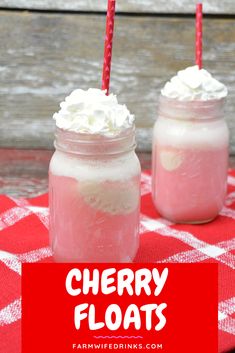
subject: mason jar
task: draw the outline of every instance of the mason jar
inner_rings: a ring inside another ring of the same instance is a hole
[[[225,99],[202,101],[181,101],[161,96],[159,107],[159,116],[155,124],[153,136],[152,179],[152,194],[154,204],[161,215],[171,221],[178,223],[205,223],[214,219],[219,213],[223,207],[227,188],[227,178],[229,133],[224,117],[224,107]]]
[[[55,146],[56,150],[50,162],[49,175],[50,242],[56,262],[131,262],[134,258],[138,248],[139,242],[140,185],[140,164],[135,152],[135,129],[130,127],[116,137],[111,137],[67,131],[57,128],[55,138]]]

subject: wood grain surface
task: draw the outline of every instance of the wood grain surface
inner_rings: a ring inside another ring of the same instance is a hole
[[[105,24],[105,15],[28,13],[1,11],[0,51],[0,146],[22,148],[52,148],[54,124],[51,117],[59,106],[59,102],[75,88],[100,87],[103,52],[103,40]],[[157,115],[157,103],[160,90],[166,81],[179,70],[194,63],[194,20],[190,18],[166,18],[117,16],[111,82],[111,90],[118,95],[120,102],[126,103],[131,111],[136,114],[138,149],[144,151],[150,151],[152,127]],[[235,104],[235,19],[206,19],[204,26],[204,65],[217,78],[229,86],[229,95],[226,117],[229,123],[231,134],[231,151],[235,152],[235,122],[234,118]]]
[[[3,150],[0,149],[0,194],[6,194],[15,197],[33,197],[41,194],[47,192],[48,188],[48,167],[50,159],[52,155],[52,151],[48,151],[44,150],[40,151],[36,150]]]
[[[0,0],[0,7],[8,8],[48,10],[77,11],[105,11],[106,9],[107,0]],[[196,0],[117,0],[117,12],[152,13],[194,13],[195,9]],[[210,14],[235,14],[235,4],[234,0],[207,0],[203,2],[204,8],[204,12]]]
[[[15,197],[22,197],[29,198],[37,196],[48,191],[48,172],[49,162],[54,151],[42,150],[34,150],[0,149],[0,194],[6,194]],[[139,153],[138,156],[143,170],[150,169],[151,163],[151,153]]]

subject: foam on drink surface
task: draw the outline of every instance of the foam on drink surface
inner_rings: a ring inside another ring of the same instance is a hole
[[[77,191],[89,205],[98,210],[112,214],[129,213],[135,210],[139,202],[139,184],[135,180],[140,173],[140,167],[136,156],[133,151],[124,156],[120,156],[114,159],[100,160],[80,160],[75,156],[69,156],[69,157],[62,152],[57,152],[52,158],[50,166],[50,170],[53,175],[71,178],[77,180]]]
[[[139,174],[140,170],[137,157],[133,151],[125,155],[118,157],[114,159],[105,159],[101,160],[91,159],[80,159],[75,155],[71,155],[69,156],[63,152],[57,151],[57,153],[53,155],[50,165],[50,170],[54,175],[71,177],[76,179],[79,181],[91,181],[96,180],[97,183],[108,181],[125,181]]]
[[[208,121],[194,122],[190,121],[190,111],[189,113],[189,120],[166,119],[160,116],[157,125],[154,130],[154,141],[160,145],[173,146],[180,148],[212,149],[217,149],[224,147],[227,143],[229,136],[229,132],[227,127],[222,120],[212,120]]]

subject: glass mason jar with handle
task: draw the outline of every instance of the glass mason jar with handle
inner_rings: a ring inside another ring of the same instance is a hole
[[[159,116],[154,128],[152,167],[153,171],[152,178],[152,194],[154,203],[160,214],[171,221],[181,223],[204,223],[214,219],[220,212],[224,204],[227,186],[228,153],[229,137],[228,129],[224,117],[224,107],[225,99],[197,100],[182,101],[160,95]]]
[[[135,130],[133,126],[112,137],[98,134],[89,134],[63,130],[57,126],[55,144],[56,150],[50,163],[49,174],[50,235],[50,241],[53,251],[55,261],[60,262],[129,262],[133,260],[137,251],[139,243],[139,219],[140,197],[140,163],[134,151],[135,147]]]

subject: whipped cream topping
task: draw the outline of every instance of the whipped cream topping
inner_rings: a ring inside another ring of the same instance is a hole
[[[168,82],[166,84],[160,93],[165,97],[172,98],[184,101],[200,100],[205,101],[209,100],[220,99],[226,97],[228,93],[226,86],[214,78],[212,76],[207,70],[201,69],[197,66],[193,66],[180,71]]]
[[[124,130],[133,126],[134,120],[134,115],[131,114],[125,105],[119,104],[116,96],[112,94],[107,96],[104,91],[97,89],[91,88],[86,91],[81,89],[76,89],[61,103],[59,112],[54,114],[53,118],[56,122],[57,127],[62,129],[81,133],[98,134],[113,136],[120,134]]]

